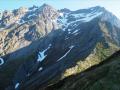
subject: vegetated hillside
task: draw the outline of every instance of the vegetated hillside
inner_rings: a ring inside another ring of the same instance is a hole
[[[111,56],[99,64],[91,67],[91,68],[88,69],[78,74],[70,76],[64,79],[53,85],[48,86],[47,88],[43,89],[42,88],[38,90],[120,90],[120,51],[119,51],[115,53]]]

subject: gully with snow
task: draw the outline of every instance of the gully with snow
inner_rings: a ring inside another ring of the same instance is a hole
[[[16,83],[15,88],[16,89],[19,87],[20,83]]]
[[[68,53],[75,47],[73,46],[68,47],[70,48],[62,57],[57,60],[58,61],[59,61],[68,55]]]
[[[3,65],[4,63],[4,61],[1,57],[0,59],[0,65]]]
[[[43,61],[46,57],[48,55],[45,55],[45,53],[49,48],[50,50],[51,44],[49,44],[48,48],[38,53],[38,57],[37,61],[39,62]]]

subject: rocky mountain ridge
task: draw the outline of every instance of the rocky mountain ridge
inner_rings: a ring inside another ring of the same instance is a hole
[[[26,8],[22,8],[5,13],[0,21],[1,25],[0,32],[0,43],[1,51],[0,49],[1,60],[6,62],[0,66],[0,73],[2,73],[0,76],[0,80],[7,78],[6,82],[0,82],[0,88],[5,88],[8,86],[7,90],[23,90],[23,88],[26,90],[33,90],[39,86],[46,86],[54,82],[50,81],[56,81],[62,78],[64,78],[72,74],[80,72],[96,64],[98,64],[104,60],[115,52],[119,50],[120,46],[120,35],[119,20],[111,13],[104,8],[100,7],[99,6],[75,11],[71,11],[67,9],[57,10],[50,6],[45,4],[40,7],[34,6],[28,9]],[[19,75],[22,73],[21,77]]]
[[[28,9],[23,7],[16,10],[10,11],[4,11],[3,14],[1,21],[1,30],[0,34],[1,38],[0,37],[1,42],[0,47],[1,45],[1,55],[4,55],[15,51],[26,46],[30,45],[31,42],[37,40],[41,37],[42,37],[46,35],[53,30],[56,30],[58,27],[57,23],[53,20],[59,16],[59,12],[58,14],[57,10],[54,9],[50,6],[45,4],[39,8],[34,6]],[[10,46],[14,46],[15,47],[10,47]]]

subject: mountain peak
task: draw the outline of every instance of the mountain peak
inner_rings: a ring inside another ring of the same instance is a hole
[[[51,6],[45,3],[46,4],[43,4],[40,8],[39,7],[40,11],[44,12],[48,12],[52,11],[57,12],[57,10]]]
[[[50,8],[53,9],[53,7],[52,6],[45,3],[41,6],[42,9],[46,8]]]
[[[51,6],[47,4],[43,4],[39,9],[38,11],[43,14],[44,17],[53,17],[57,15],[58,16],[59,15],[57,10]]]
[[[33,5],[33,6],[29,8],[29,10],[33,10],[39,7],[35,5]]]
[[[97,6],[89,8],[89,10],[92,10],[102,12],[106,11],[107,10],[103,7],[99,6]]]
[[[41,6],[51,6],[49,4],[45,3]]]

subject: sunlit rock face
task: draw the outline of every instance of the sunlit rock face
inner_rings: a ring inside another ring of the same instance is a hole
[[[1,55],[5,55],[7,54],[15,51],[25,47],[31,44],[32,42],[37,40],[44,36],[45,36],[51,32],[52,30],[56,30],[60,28],[60,27],[57,22],[57,18],[59,17],[59,12],[57,10],[46,4],[42,5],[44,6],[38,7],[34,6],[30,8],[21,7],[21,8],[11,11],[4,11],[0,21],[0,46],[1,48],[0,53]],[[23,51],[22,53],[24,53]]]

